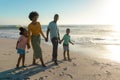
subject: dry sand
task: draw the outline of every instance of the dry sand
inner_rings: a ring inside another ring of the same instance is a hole
[[[64,61],[63,58],[62,52],[64,52],[60,49],[59,48],[58,61],[59,65],[57,66],[54,65],[52,61],[51,63],[51,55],[52,47],[49,45],[43,44],[43,43],[41,44],[43,52],[43,57],[45,64],[46,62],[47,67],[45,68],[42,67],[38,59],[37,62],[39,62],[40,65],[36,65],[36,66],[31,65],[32,61],[32,57],[33,53],[31,48],[29,51],[30,52],[26,54],[26,59],[25,64],[26,62],[27,67],[18,69],[15,69],[15,66],[17,61],[18,55],[15,48],[16,42],[18,40],[14,39],[0,39],[0,80],[120,80],[120,75],[119,77],[120,71],[120,64],[118,63],[113,62],[108,60],[100,59],[95,58],[79,54],[80,53],[70,52],[70,53],[72,60],[71,62],[67,61]]]

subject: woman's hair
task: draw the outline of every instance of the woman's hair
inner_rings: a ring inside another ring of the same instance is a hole
[[[28,30],[24,29],[26,28],[21,27],[19,28],[20,32],[20,35],[23,35],[23,32]]]
[[[29,15],[29,19],[32,20],[34,18],[32,17],[39,16],[39,15],[36,11],[32,11]]]

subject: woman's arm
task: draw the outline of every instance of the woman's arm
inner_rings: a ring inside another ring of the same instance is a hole
[[[42,36],[43,36],[44,39],[46,39],[46,38],[42,30],[40,31]]]
[[[46,40],[46,38],[41,28],[41,24],[40,27],[40,33],[45,40]]]
[[[46,37],[47,35],[47,40],[48,42],[48,37],[50,30],[51,29],[47,28]]]
[[[30,27],[28,25],[28,36],[27,41],[27,45],[30,45],[30,41],[31,33]]]

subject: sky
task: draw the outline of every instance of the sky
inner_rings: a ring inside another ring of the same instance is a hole
[[[49,22],[53,20],[54,13],[55,14],[59,14],[60,17],[59,18],[58,24],[62,25],[67,24],[77,24],[75,25],[84,24],[107,24],[114,25],[112,24],[119,25],[120,17],[120,4],[119,6],[120,1],[118,0],[0,0],[0,25],[27,25],[31,22],[28,17],[29,13],[32,11],[36,11],[39,13],[39,17],[38,21],[43,25],[45,25],[49,24]]]

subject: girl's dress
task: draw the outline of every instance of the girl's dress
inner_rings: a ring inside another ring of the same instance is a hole
[[[27,37],[23,36],[22,34],[18,40],[19,44],[18,42],[17,51],[17,53],[20,54],[25,54],[25,50],[27,43]]]

